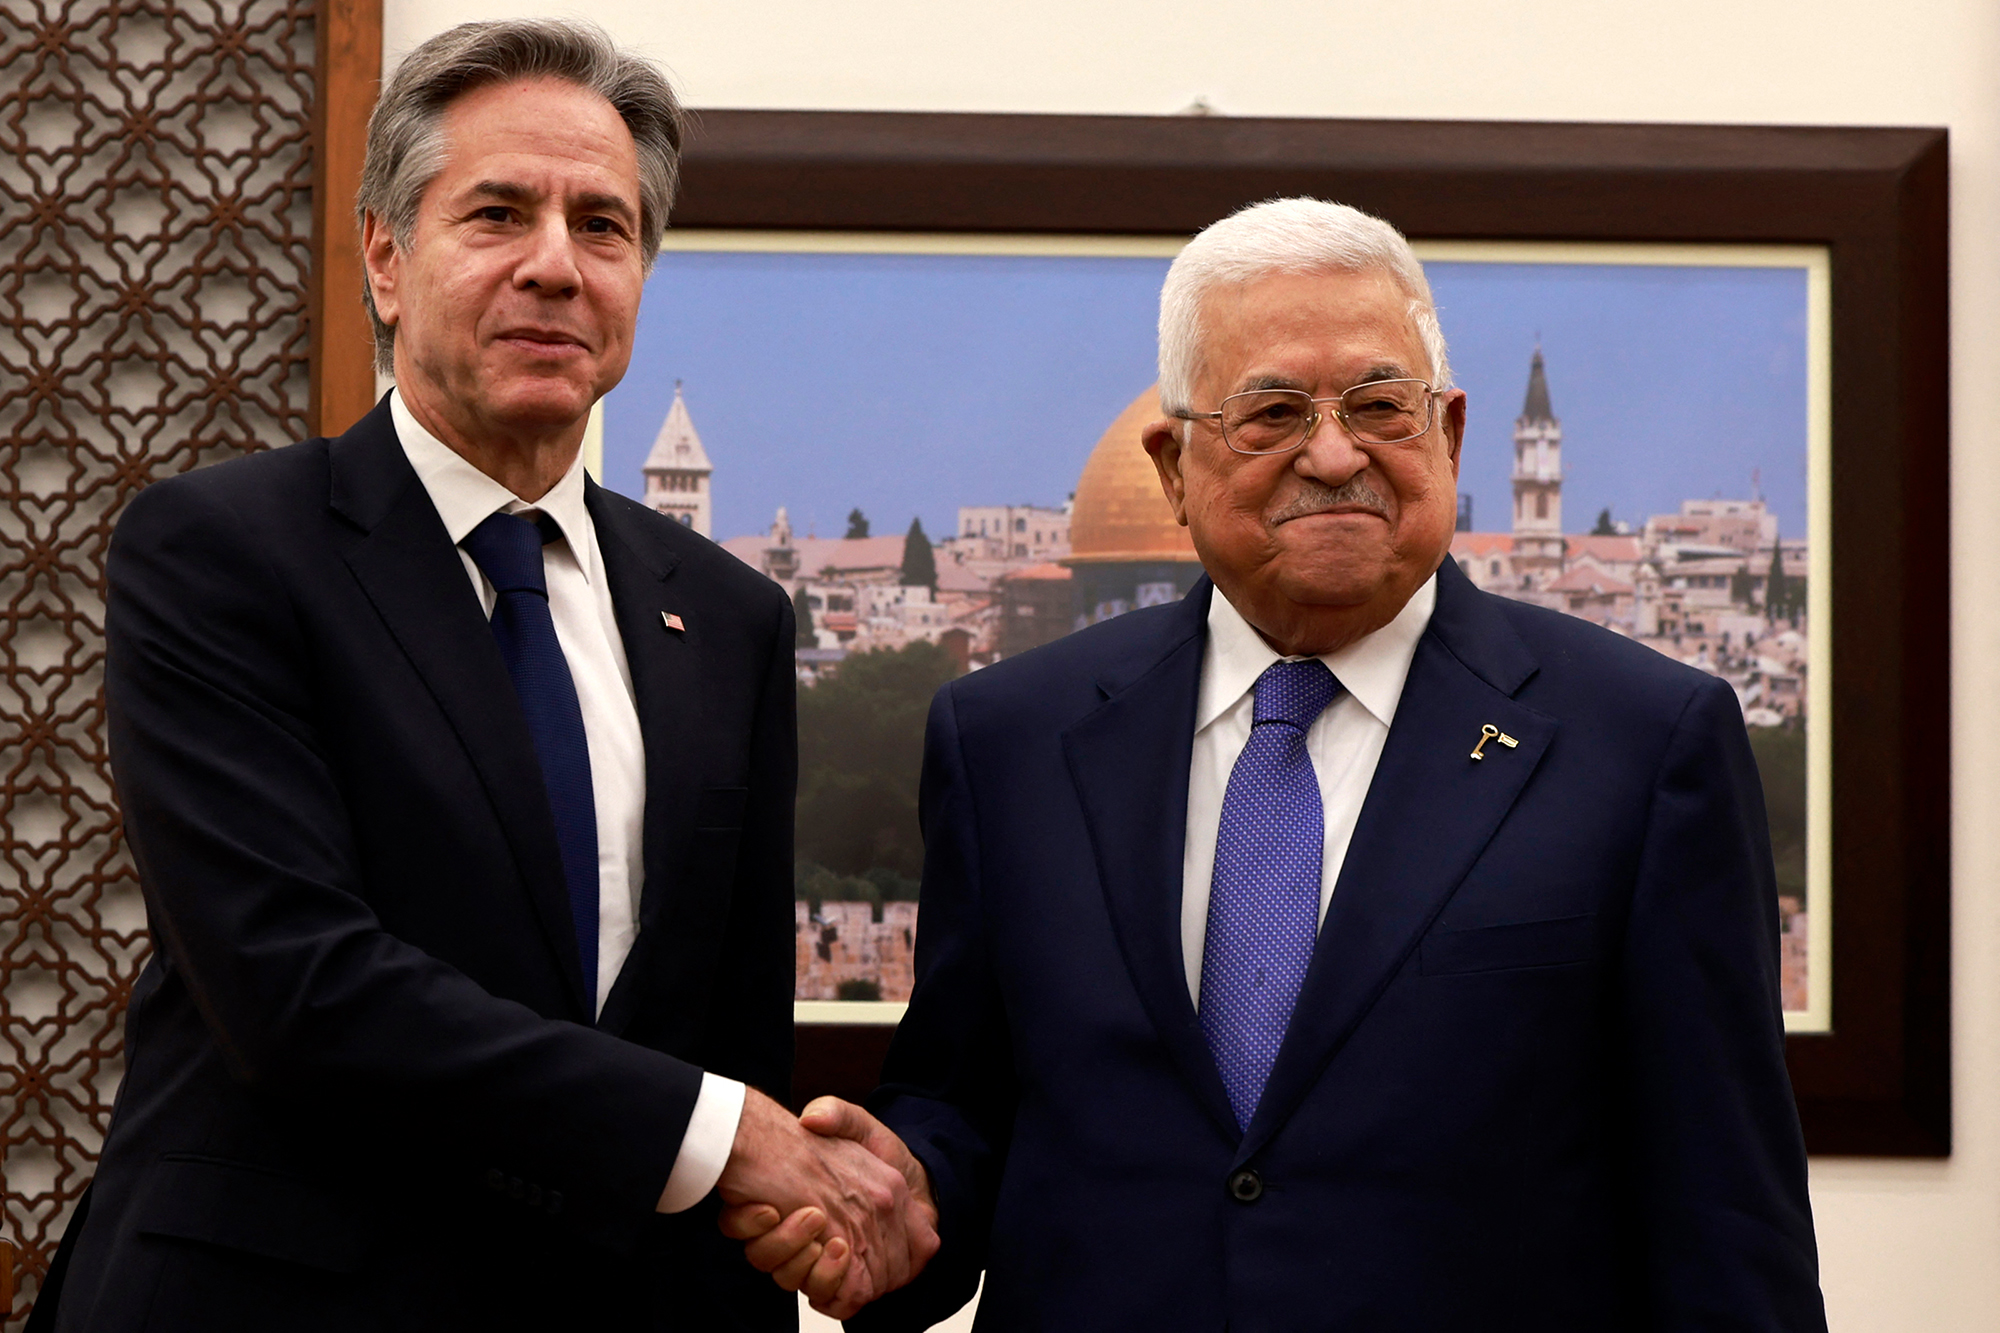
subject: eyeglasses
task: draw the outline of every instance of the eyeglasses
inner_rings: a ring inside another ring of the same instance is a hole
[[[1389,379],[1354,385],[1335,398],[1315,399],[1306,391],[1283,389],[1253,390],[1224,397],[1217,412],[1173,414],[1183,419],[1218,421],[1226,446],[1243,455],[1267,455],[1288,452],[1304,445],[1323,420],[1322,405],[1331,405],[1331,413],[1358,442],[1389,445],[1417,438],[1430,429],[1438,392],[1428,382],[1416,379]]]

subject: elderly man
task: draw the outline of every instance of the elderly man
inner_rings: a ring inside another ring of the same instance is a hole
[[[1477,592],[1448,558],[1464,415],[1421,267],[1391,227],[1345,207],[1294,198],[1249,208],[1200,234],[1173,264],[1161,301],[1162,419],[1143,438],[1209,576],[1179,605],[1135,612],[948,685],[930,713],[922,805],[927,848],[916,990],[875,1103],[886,1129],[851,1106],[808,1108],[809,1124],[865,1140],[935,1192],[943,1247],[918,1282],[869,1310],[857,1327],[917,1330],[965,1302],[984,1269],[979,1328],[1011,1330],[1818,1330],[1824,1328],[1800,1134],[1783,1061],[1773,876],[1757,772],[1727,685],[1591,624]],[[777,1219],[748,1209],[728,1220],[742,1230]]]
[[[139,495],[121,519],[111,554],[107,678],[113,763],[157,947],[130,1004],[127,1073],[95,1183],[37,1318],[73,1330],[791,1329],[797,1310],[715,1228],[713,1194],[779,1204],[802,1259],[843,1270],[852,1300],[905,1279],[936,1244],[898,1175],[855,1144],[812,1136],[755,1084],[784,1097],[791,1057],[791,828],[795,772],[791,610],[782,592],[682,526],[596,487],[578,461],[588,410],[627,370],[640,294],[674,189],[681,113],[659,73],[580,24],[468,24],[423,44],[390,79],[372,119],[360,212],[379,359],[398,387],[351,431],[174,478]]]

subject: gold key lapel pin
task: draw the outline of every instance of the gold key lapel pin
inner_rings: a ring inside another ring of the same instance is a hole
[[[1483,749],[1488,742],[1495,741],[1507,748],[1516,748],[1519,742],[1490,723],[1482,725],[1479,739],[1470,753],[1470,759],[1475,761],[1484,760]]]

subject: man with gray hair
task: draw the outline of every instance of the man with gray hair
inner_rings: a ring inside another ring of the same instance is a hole
[[[861,1142],[921,1182],[939,1210],[942,1249],[917,1282],[865,1311],[856,1329],[919,1330],[965,1302],[984,1270],[978,1327],[1011,1330],[1785,1330],[1823,1330],[1801,1134],[1785,1072],[1777,970],[1776,891],[1757,774],[1736,700],[1725,683],[1583,621],[1479,592],[1448,557],[1465,413],[1421,266],[1392,227],[1347,207],[1292,198],[1248,208],[1196,236],[1170,269],[1159,315],[1162,415],[1142,436],[1207,574],[1181,604],[1136,611],[946,685],[930,712],[922,795],[926,851],[915,992],[872,1107],[809,1107],[809,1126]],[[746,1208],[724,1219],[742,1231],[778,1220]]]
[[[781,591],[684,526],[596,486],[579,459],[589,409],[627,370],[639,299],[674,193],[682,113],[662,76],[585,24],[520,21],[463,25],[419,46],[388,81],[372,120],[359,209],[378,357],[397,387],[350,431],[163,481],[136,498],[119,522],[109,562],[107,683],[112,761],[156,947],[130,1002],[126,1075],[94,1185],[73,1222],[35,1318],[63,1330],[792,1329],[797,1306],[716,1229],[717,1196],[778,1206],[799,1261],[776,1275],[792,1288],[818,1262],[852,1301],[906,1280],[936,1245],[903,1176],[854,1143],[807,1134],[783,1107],[791,1064],[794,717],[791,604]]]

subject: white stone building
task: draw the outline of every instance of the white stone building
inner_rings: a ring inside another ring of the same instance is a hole
[[[1061,559],[1070,554],[1070,513],[1068,508],[1056,509],[1029,505],[1005,506],[960,507],[957,529],[950,540],[953,547],[967,560],[1041,562]]]
[[[645,504],[691,528],[704,537],[712,537],[712,466],[689,415],[683,396],[681,383],[677,381],[672,405],[642,467]]]

